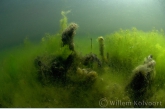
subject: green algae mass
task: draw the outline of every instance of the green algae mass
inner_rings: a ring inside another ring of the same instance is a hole
[[[111,34],[104,36],[104,50],[102,50],[104,57],[104,64],[99,65],[103,57],[100,54],[99,41],[93,41],[92,55],[91,52],[91,46],[90,39],[85,36],[80,38],[77,33],[74,41],[75,47],[73,52],[67,45],[62,47],[61,35],[64,30],[68,26],[66,14],[70,12],[62,12],[62,13],[63,18],[60,20],[61,26],[60,32],[54,35],[47,34],[42,38],[40,43],[35,44],[26,39],[24,40],[24,44],[20,46],[1,52],[0,59],[0,99],[0,107],[75,107],[133,107],[137,101],[133,102],[125,90],[130,81],[130,79],[134,69],[138,66],[142,64],[145,57],[151,54],[156,63],[155,68],[156,74],[151,87],[148,91],[152,92],[145,102],[150,104],[141,106],[144,107],[165,107],[164,93],[165,89],[164,85],[165,81],[165,54],[165,35],[163,31],[154,29],[147,32],[142,31],[135,28],[125,30],[121,29]],[[51,68],[52,62],[56,71],[64,71],[60,73],[66,74],[67,80],[61,79],[60,75],[58,79],[53,79],[57,77],[50,72],[49,72]],[[121,104],[120,102],[126,103],[131,102],[127,105]],[[161,102],[161,104],[153,104],[156,102]],[[65,62],[73,62],[70,64]],[[101,104],[100,100],[104,100]],[[116,103],[113,106],[112,102]],[[94,38],[91,36],[95,40],[98,36]]]

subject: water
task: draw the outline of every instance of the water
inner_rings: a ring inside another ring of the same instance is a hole
[[[156,1],[152,0],[133,0],[135,1],[130,0],[126,0],[122,1],[118,0],[88,0],[82,1],[78,0],[40,0],[26,1],[14,0],[16,1],[8,0],[10,1],[1,0],[0,7],[1,13],[0,11],[1,20],[0,18],[1,27],[0,31],[1,35],[0,36],[1,39],[0,46],[1,49],[5,47],[16,45],[22,42],[22,40],[26,38],[24,37],[28,37],[32,40],[38,41],[43,37],[45,33],[49,33],[54,34],[59,30],[59,20],[61,17],[60,13],[63,9],[64,11],[69,10],[73,11],[68,15],[68,17],[70,22],[76,22],[81,26],[77,33],[84,35],[90,34],[97,35],[103,35],[111,33],[121,28],[126,29],[130,28],[135,27],[142,30],[147,31],[151,30],[154,27],[158,29],[165,29],[164,22],[163,22],[165,17],[164,12],[165,8],[163,0]]]
[[[165,28],[164,22],[165,16],[165,1],[163,0],[77,0],[30,0],[26,1],[20,0],[0,0],[0,7],[0,75],[1,73],[0,82],[0,107],[165,107],[164,94],[165,89],[164,84],[165,69],[163,65],[165,64],[164,47],[165,36],[164,32]],[[62,35],[62,30],[66,29],[66,25],[72,22],[79,24],[74,37],[74,40],[68,39],[66,34]],[[61,47],[65,44],[60,40],[63,35],[66,39],[65,45],[70,45],[68,46]],[[61,15],[62,10],[65,14],[66,11],[70,11],[65,17]],[[72,49],[68,49],[71,45]],[[61,19],[63,22],[59,23]]]

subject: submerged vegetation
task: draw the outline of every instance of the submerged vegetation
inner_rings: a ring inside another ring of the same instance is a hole
[[[41,41],[39,44],[34,44],[25,38],[24,45],[14,48],[4,53],[2,52],[0,56],[0,88],[0,107],[165,107],[164,93],[165,89],[165,54],[165,36],[163,30],[159,31],[155,29],[149,32],[144,32],[136,29],[135,27],[128,30],[123,30],[121,29],[109,35],[102,37],[96,38],[97,41],[86,43],[88,39],[79,37],[73,40],[73,36],[78,37],[74,34],[78,25],[74,23],[68,24],[66,15],[71,11],[65,12],[61,12],[63,17],[60,21],[60,29],[59,33],[52,35],[47,34]]]

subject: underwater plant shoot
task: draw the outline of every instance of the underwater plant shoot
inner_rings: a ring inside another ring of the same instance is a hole
[[[45,34],[45,36],[41,38],[39,42],[35,43],[28,38],[23,39],[23,44],[4,50],[0,51],[0,97],[0,107],[3,108],[75,108],[149,108],[161,108],[165,107],[165,66],[165,34],[163,30],[154,28],[147,32],[135,27],[129,28],[120,28],[112,32],[104,34],[98,34],[86,33],[89,35],[87,36],[80,34],[81,29],[84,30],[81,26],[82,23],[74,22],[76,18],[72,21],[72,10],[61,11],[59,22],[60,25],[55,34]],[[88,24],[89,23],[83,23],[91,28]]]

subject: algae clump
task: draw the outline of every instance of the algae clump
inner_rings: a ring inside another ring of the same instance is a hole
[[[76,34],[76,31],[75,31],[78,27],[79,26],[75,23],[71,23],[63,32],[62,34],[62,38],[63,46],[66,45],[68,45],[70,50],[74,51],[74,43],[73,39],[75,34]]]
[[[154,78],[155,76],[155,66],[156,62],[153,60],[152,55],[149,55],[146,59],[145,57],[144,64],[140,65],[133,70],[133,74],[130,82],[126,88],[126,90],[128,90],[129,95],[133,102],[136,101],[141,102],[145,101],[150,97],[152,97],[152,95],[148,93],[151,93],[151,86],[152,88]],[[145,107],[142,105],[133,105],[136,107]],[[149,90],[150,92],[146,92]]]

